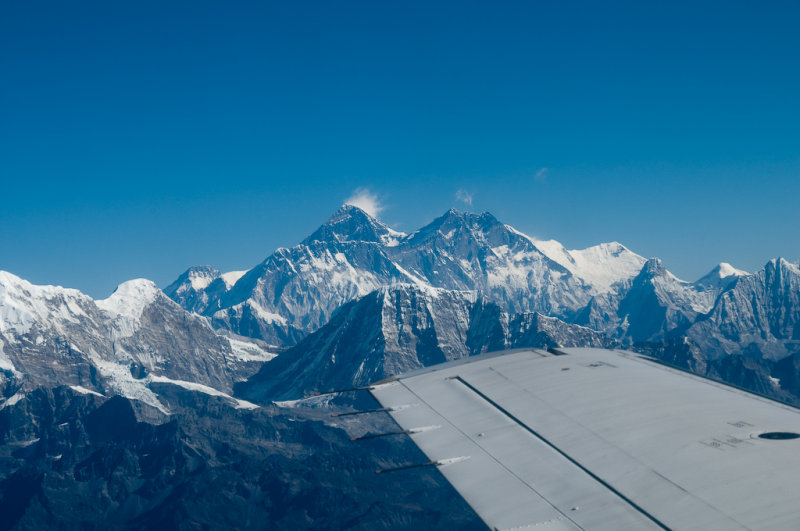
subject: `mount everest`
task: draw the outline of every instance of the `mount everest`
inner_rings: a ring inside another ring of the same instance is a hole
[[[489,213],[475,214],[451,210],[419,230],[409,235],[392,230],[356,207],[344,206],[302,243],[289,249],[282,248],[245,274],[232,286],[226,288],[219,272],[207,267],[191,268],[165,289],[165,293],[188,309],[210,317],[216,326],[283,346],[290,346],[327,322],[335,310],[345,303],[363,296],[380,287],[403,283],[431,288],[479,292],[511,313],[533,311],[566,319],[572,318],[596,295],[605,293],[637,274],[645,260],[618,243],[606,244],[580,251],[568,251],[556,242],[537,242],[512,228],[501,223]]]

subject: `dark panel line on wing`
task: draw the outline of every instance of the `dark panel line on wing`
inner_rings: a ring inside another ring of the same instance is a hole
[[[455,376],[454,378],[483,399],[511,420],[557,452],[588,475],[612,492],[632,507],[664,530],[670,530],[670,528],[611,485],[588,469],[547,439],[508,411],[496,402],[459,376]]]
[[[490,452],[483,447],[449,419],[444,416],[401,380],[399,380],[400,384],[410,393],[429,407],[431,411],[437,415],[445,422],[467,439],[469,440],[489,458],[491,459],[511,475],[528,488],[545,503],[562,516],[566,520],[574,524],[576,528],[583,530],[585,529],[576,522],[544,496],[532,485],[522,478]],[[402,427],[396,419],[393,419],[398,426]],[[445,379],[452,379],[456,377],[449,377]]]

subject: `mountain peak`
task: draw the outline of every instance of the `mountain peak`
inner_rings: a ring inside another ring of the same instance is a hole
[[[442,220],[443,223],[459,220],[464,223],[475,224],[481,223],[494,225],[500,223],[494,215],[487,211],[480,213],[459,210],[454,208],[451,208],[436,220]]]
[[[498,221],[490,212],[484,212],[479,214],[471,212],[463,212],[451,207],[450,209],[427,225],[416,232],[411,238],[419,240],[425,240],[438,233],[447,237],[454,234],[459,231],[466,231],[473,234],[481,233],[486,234],[493,229],[501,228],[503,232],[507,232],[505,226]]]
[[[663,276],[668,273],[661,259],[657,258],[649,258],[644,264],[641,270],[640,274],[645,275],[651,277]]]
[[[307,238],[302,243],[307,244],[315,241],[328,242],[336,242],[355,241],[381,243],[387,245],[396,245],[397,240],[405,236],[405,234],[395,231],[372,216],[357,206],[346,204],[338,209],[329,219]]]
[[[162,293],[155,283],[146,279],[141,278],[127,281],[119,285],[113,293],[106,299],[96,301],[97,306],[104,310],[114,314],[122,315],[139,318],[146,307],[153,303],[158,297]]]
[[[189,282],[194,290],[198,291],[203,289],[209,285],[210,283],[221,275],[220,271],[210,266],[192,266],[184,274],[179,277],[178,281],[184,280]]]
[[[784,275],[788,273],[800,274],[800,266],[780,257],[769,260],[765,266],[765,272],[769,275]]]
[[[747,275],[746,271],[740,270],[725,262],[722,262],[716,266],[707,274],[698,280],[694,282],[694,285],[706,288],[721,289],[725,289],[734,281],[739,277]]]
[[[733,275],[738,276],[748,275],[747,271],[740,270],[734,267],[730,264],[726,262],[722,262],[714,269],[721,278],[725,278]]]

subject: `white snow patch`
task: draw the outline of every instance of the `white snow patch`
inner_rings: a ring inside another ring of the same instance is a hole
[[[211,387],[198,383],[171,379],[163,376],[153,375],[149,375],[146,379],[152,382],[167,383],[175,385],[189,390],[203,393],[208,395],[221,397],[233,401],[236,409],[256,409],[261,407],[248,401],[235,398],[225,393]]]
[[[401,273],[405,275],[415,284],[419,286],[431,287],[429,283],[418,276],[413,274],[399,265],[400,264],[395,264],[395,266]]]
[[[230,337],[226,337],[230,344],[232,350],[237,359],[241,361],[269,361],[275,358],[277,354],[266,351],[256,344],[236,339]]]
[[[116,329],[114,335],[116,339],[132,336],[140,326],[140,320],[145,308],[154,303],[157,298],[161,293],[160,289],[151,281],[144,279],[134,279],[119,285],[113,294],[106,299],[95,301],[98,307],[116,317],[114,324]]]
[[[397,231],[386,226],[388,233],[381,236],[381,242],[384,246],[389,247],[395,247],[399,245],[400,241],[407,237],[407,234],[403,232]]]
[[[559,242],[555,240],[531,240],[534,245],[547,257],[569,270],[573,270],[575,267],[575,262],[569,251]]]
[[[580,250],[568,250],[560,243],[555,240],[531,240],[538,249],[546,256],[562,266],[589,285],[594,294],[608,293],[615,283],[635,277],[640,271],[646,261],[645,258],[631,251],[621,244],[617,242],[604,243]]]
[[[89,394],[97,396],[104,397],[104,395],[100,393],[93,390],[88,389],[82,386],[77,385],[73,385],[69,387],[80,394]]]
[[[335,395],[327,394],[316,396],[312,396],[300,399],[281,401],[273,401],[273,403],[279,407],[290,408],[294,407],[307,406],[312,407],[327,406],[333,399]]]
[[[195,291],[200,291],[206,288],[215,278],[214,276],[210,275],[204,275],[193,272],[189,277],[190,283],[192,287]]]
[[[635,277],[640,271],[646,261],[644,257],[632,252],[622,245],[616,242],[604,243],[581,250],[573,250],[569,251],[575,263],[575,269],[574,274],[588,282],[599,293],[611,292],[611,286],[615,283]]]
[[[19,335],[28,333],[35,324],[42,326],[49,324],[60,333],[63,333],[63,322],[76,323],[80,322],[77,317],[86,315],[81,306],[93,303],[92,299],[78,291],[57,286],[36,286],[8,272],[0,271],[0,332],[14,330]]]
[[[7,399],[0,406],[0,410],[13,405],[19,402],[23,398],[25,397],[25,393],[22,392],[18,392],[13,395]]]
[[[225,273],[220,276],[224,282],[227,288],[229,289],[243,276],[249,271],[247,270],[240,271],[233,271]]]
[[[94,354],[90,356],[93,363],[101,374],[108,379],[110,385],[115,392],[128,398],[138,400],[154,407],[165,414],[170,414],[169,410],[159,401],[157,395],[147,387],[147,379],[136,380],[131,374],[129,363],[117,363],[104,360]]]
[[[255,313],[257,317],[267,323],[277,324],[282,325],[286,325],[287,321],[284,317],[276,313],[270,312],[265,309],[256,303],[252,300],[250,300],[245,304],[249,304],[249,305],[254,314]]]
[[[725,262],[720,262],[718,270],[720,278],[726,278],[732,276],[745,276],[750,274],[743,270],[738,269],[734,267],[730,264]]]
[[[113,314],[133,318],[138,320],[146,307],[153,303],[161,292],[157,286],[152,281],[145,279],[135,279],[120,284],[111,296],[106,299],[96,301],[97,306],[106,311]]]
[[[7,371],[17,374],[17,372],[10,358],[4,353],[3,348],[4,343],[0,340],[0,370]]]

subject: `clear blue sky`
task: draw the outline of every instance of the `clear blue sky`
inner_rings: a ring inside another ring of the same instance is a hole
[[[384,205],[380,218],[402,230],[414,230],[451,207],[491,213],[533,236],[558,239],[572,249],[616,239],[644,256],[659,256],[678,277],[694,281],[721,260],[754,271],[772,257],[800,258],[800,13],[797,2],[640,2],[251,2],[45,2],[12,0],[0,3],[0,267],[37,283],[61,284],[104,298],[124,279],[147,276],[163,287],[190,265],[210,264],[224,270],[251,268],[279,246],[296,245],[359,187],[370,189]]]

